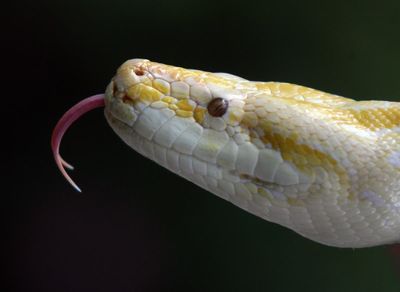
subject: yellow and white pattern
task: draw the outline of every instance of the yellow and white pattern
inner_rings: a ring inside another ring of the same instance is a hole
[[[134,59],[126,62],[121,66],[106,90],[105,115],[112,128],[127,144],[140,153],[213,193],[252,213],[265,219],[285,226],[308,238],[324,244],[341,247],[361,247],[400,242],[400,103],[379,101],[366,101],[360,102],[297,85],[273,82],[253,82],[225,73],[210,73],[165,65],[142,59]],[[207,104],[216,97],[227,99],[230,106],[222,117],[212,117],[207,110]]]

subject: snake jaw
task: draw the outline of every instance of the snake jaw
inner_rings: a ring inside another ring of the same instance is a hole
[[[72,170],[75,168],[72,165],[68,163],[60,156],[59,151],[61,141],[63,136],[69,127],[78,119],[87,112],[99,107],[104,107],[104,94],[98,94],[87,98],[81,101],[68,110],[61,118],[56,125],[53,131],[51,139],[51,145],[55,161],[59,169],[63,175],[66,180],[79,192],[81,192],[81,190],[77,185],[71,178],[66,171],[65,168]]]

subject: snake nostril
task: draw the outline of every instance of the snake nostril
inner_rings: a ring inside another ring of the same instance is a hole
[[[134,73],[138,76],[143,76],[145,73],[142,69],[138,68],[137,67],[134,71]]]

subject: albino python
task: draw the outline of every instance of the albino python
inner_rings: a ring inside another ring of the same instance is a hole
[[[227,73],[212,73],[175,67],[140,59],[134,59],[126,62],[121,66],[103,94],[85,99],[69,110],[60,120],[53,132],[52,145],[55,159],[60,169],[69,182],[78,189],[63,168],[73,168],[59,156],[59,147],[62,136],[70,124],[86,112],[94,108],[105,106],[105,116],[110,125],[123,141],[138,152],[172,171],[249,212],[269,221],[283,225],[310,239],[327,245],[341,247],[365,247],[400,242],[400,103],[381,101],[356,101],[305,87],[286,83],[270,82],[253,82]]]

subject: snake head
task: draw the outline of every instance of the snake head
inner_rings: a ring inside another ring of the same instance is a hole
[[[307,237],[326,244],[338,246],[365,246],[400,240],[400,207],[396,207],[400,201],[400,141],[398,129],[400,122],[400,108],[398,103],[378,102],[360,102],[301,86],[286,83],[268,82],[253,82],[227,73],[213,73],[170,66],[141,59],[126,61],[119,69],[106,90],[106,118],[113,129],[126,143],[140,153],[176,173],[244,209],[267,220],[286,226]],[[378,235],[370,236],[366,224],[380,230]],[[374,218],[371,213],[376,214],[380,219]]]

